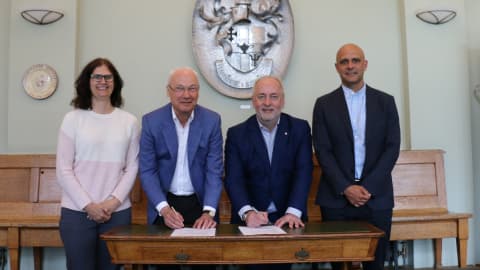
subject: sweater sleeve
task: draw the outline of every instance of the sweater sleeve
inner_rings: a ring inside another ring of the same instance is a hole
[[[58,137],[56,160],[56,170],[57,180],[63,191],[78,207],[80,209],[84,209],[92,200],[88,194],[80,184],[74,172],[75,148],[75,118],[73,114],[70,113],[65,116],[60,129]]]
[[[122,202],[124,202],[128,197],[136,179],[138,170],[139,141],[140,135],[140,131],[139,124],[136,118],[135,118],[131,126],[130,133],[129,144],[125,158],[125,166],[124,166],[121,178],[118,184],[115,188],[111,195],[112,195]]]

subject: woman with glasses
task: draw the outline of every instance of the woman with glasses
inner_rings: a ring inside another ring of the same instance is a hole
[[[131,218],[131,205],[129,194],[136,178],[138,167],[139,138],[140,130],[136,117],[120,108],[123,104],[121,93],[123,82],[117,70],[108,59],[96,58],[83,68],[75,83],[76,95],[70,104],[75,108],[65,115],[59,132],[56,165],[58,181],[62,189],[60,228],[60,233],[65,249],[68,269],[96,270],[120,269],[120,267],[112,264],[105,242],[98,236],[116,226],[130,224]]]

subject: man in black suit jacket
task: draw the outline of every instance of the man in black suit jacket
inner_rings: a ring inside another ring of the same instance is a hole
[[[385,237],[380,240],[375,255],[375,261],[362,263],[365,270],[383,269],[391,226],[392,211],[394,204],[391,172],[399,155],[400,141],[400,133],[399,120],[394,98],[365,84],[363,75],[368,63],[361,48],[354,44],[346,44],[337,51],[335,67],[340,76],[342,84],[338,89],[317,99],[314,109],[312,126],[313,132],[313,143],[316,155],[322,170],[321,180],[317,194],[316,203],[321,205],[322,220],[364,220],[385,231]],[[333,268],[337,269],[340,265],[333,263]]]

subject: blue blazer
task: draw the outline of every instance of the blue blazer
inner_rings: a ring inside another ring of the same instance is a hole
[[[307,220],[307,200],[312,178],[312,149],[309,122],[282,113],[275,138],[271,165],[269,160],[266,146],[255,115],[238,125],[230,128],[227,132],[227,136],[225,148],[225,187],[232,204],[231,222],[237,224],[241,222],[238,212],[240,208],[248,204],[260,211],[266,211],[269,205],[273,201],[278,211],[283,215],[288,207],[293,207],[302,211],[302,219]]]
[[[177,159],[178,141],[174,122],[172,116],[172,105],[168,104],[143,116],[142,121],[142,130],[140,142],[139,169],[142,186],[148,198],[147,217],[149,223],[153,223],[158,215],[155,206],[166,199],[174,173]],[[222,188],[222,176],[223,168],[221,120],[218,114],[198,105],[194,108],[194,118],[190,125],[187,149],[190,175],[195,192],[201,204],[217,208]]]
[[[340,87],[334,91],[317,99],[313,114],[313,133],[314,149],[322,171],[320,184],[317,194],[316,203],[322,206],[332,208],[342,208],[349,202],[342,194],[346,187],[353,184],[355,167],[354,156],[353,133],[347,106],[342,88]],[[393,96],[372,88],[366,85],[366,130],[365,138],[366,154],[361,183],[373,196],[366,204],[373,209],[388,209],[394,207],[392,178],[391,173],[399,154],[400,142],[400,131],[398,114]]]

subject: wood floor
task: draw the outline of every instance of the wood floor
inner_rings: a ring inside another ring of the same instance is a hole
[[[431,268],[420,268],[404,267],[402,266],[397,269],[400,270],[465,270],[480,270],[480,264],[475,266],[469,266],[465,268],[453,267]],[[291,270],[312,270],[316,269],[325,270],[329,270],[330,268],[328,263],[322,263],[318,265],[318,268],[312,266],[312,264],[294,264]],[[242,266],[234,265],[236,266],[225,266],[221,267],[221,266],[217,267],[217,270],[242,270],[246,269]],[[361,270],[360,265],[354,266],[354,270]],[[187,266],[180,268],[183,270],[189,270],[191,269]],[[386,266],[385,270],[393,270],[395,269]]]
[[[400,270],[463,270],[461,269],[470,270],[480,270],[480,265],[475,265],[477,266],[469,266],[465,268],[453,267],[430,268],[416,268],[405,266],[401,266],[397,269]],[[297,264],[292,267],[292,270],[311,270],[316,269],[309,264]],[[325,264],[320,264],[318,265],[318,269],[323,270],[331,269],[330,268],[328,263],[323,263]],[[361,269],[360,265],[354,265],[354,266],[353,270],[361,270]],[[394,270],[394,268],[392,267],[385,267],[385,270]]]

